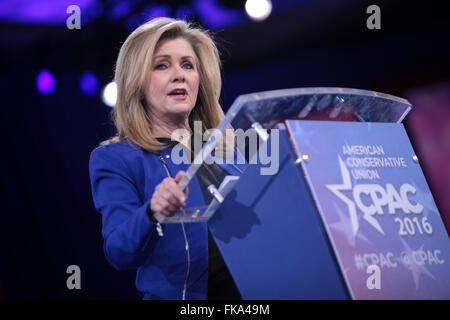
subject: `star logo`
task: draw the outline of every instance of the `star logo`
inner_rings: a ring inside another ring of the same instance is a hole
[[[423,245],[417,250],[412,250],[406,242],[401,238],[400,238],[402,242],[405,249],[402,253],[400,259],[396,259],[399,261],[408,269],[411,271],[416,290],[418,290],[420,277],[422,274],[426,275],[435,281],[436,279],[426,267],[424,261],[418,261],[420,262],[415,261],[414,256],[418,252],[423,252]]]
[[[344,194],[343,191],[352,191],[353,189],[350,174],[345,164],[339,155],[338,157],[342,179],[342,184],[327,184],[326,187],[332,192],[341,200],[347,205],[351,223],[353,236],[356,237],[359,228],[359,224],[357,214],[357,208],[353,200]],[[363,218],[366,221],[379,232],[384,235],[384,232],[377,220],[370,214],[364,213]]]
[[[370,245],[374,244],[366,237],[360,232],[358,233],[356,237],[352,235],[352,230],[350,230],[350,226],[351,227],[348,223],[348,221],[347,217],[342,211],[335,203],[334,206],[339,220],[333,223],[330,223],[330,227],[344,235],[345,239],[349,246],[354,247],[355,247],[356,242],[356,238],[357,238],[362,241],[363,241],[369,245]]]

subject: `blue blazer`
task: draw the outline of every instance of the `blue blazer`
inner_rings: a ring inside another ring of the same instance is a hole
[[[128,140],[97,147],[91,154],[89,166],[92,191],[95,208],[102,214],[102,233],[104,240],[104,253],[110,264],[118,270],[137,269],[136,282],[137,289],[144,294],[144,299],[205,299],[207,291],[208,269],[208,230],[205,222],[163,225],[164,236],[159,236],[156,230],[156,225],[149,217],[147,210],[155,188],[167,175],[163,163],[157,156],[162,155],[172,178],[181,170],[187,171],[189,164],[174,164],[171,160],[171,148],[164,149],[159,154],[147,152]],[[186,203],[186,207],[205,205],[198,180],[194,177],[189,186],[189,193]],[[227,171],[236,174],[231,166]]]

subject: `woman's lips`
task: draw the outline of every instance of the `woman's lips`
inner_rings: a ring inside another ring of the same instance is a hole
[[[178,88],[176,89],[175,89],[170,92],[169,92],[168,96],[176,100],[184,100],[187,98],[188,94],[186,89],[182,88]]]
[[[183,97],[187,96],[187,90],[183,88],[177,88],[171,91],[170,91],[168,95],[174,97]]]

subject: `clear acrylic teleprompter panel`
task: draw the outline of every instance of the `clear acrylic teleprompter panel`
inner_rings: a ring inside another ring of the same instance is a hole
[[[325,88],[305,88],[287,89],[254,93],[239,96],[232,105],[210,139],[204,145],[202,151],[198,153],[183,179],[178,183],[181,189],[185,188],[199,169],[207,163],[211,163],[211,155],[215,149],[220,137],[226,129],[231,127],[235,132],[244,132],[249,136],[255,135],[259,137],[256,148],[238,145],[237,149],[242,153],[250,164],[268,137],[267,131],[274,127],[278,123],[288,119],[336,121],[385,122],[401,122],[411,109],[411,105],[407,100],[390,95],[372,91],[343,88]],[[204,207],[188,208],[168,218],[157,214],[156,218],[161,222],[166,223],[207,221],[219,206],[222,198],[231,190],[230,186],[224,186],[223,194],[217,191],[223,181],[219,181],[211,191],[214,196],[212,201]],[[244,143],[250,143],[252,139],[246,139]],[[244,139],[240,139],[241,144]]]

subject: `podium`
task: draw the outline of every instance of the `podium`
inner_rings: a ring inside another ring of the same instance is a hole
[[[241,96],[236,100],[221,123],[198,154],[179,185],[182,189],[207,165],[216,164],[230,172],[230,166],[239,169],[208,186],[212,200],[201,208],[188,208],[170,218],[158,217],[164,223],[207,221],[209,227],[243,299],[450,299],[450,241],[415,154],[401,122],[412,107],[405,99],[371,91],[339,88],[300,88],[257,93]],[[234,149],[226,148],[227,141],[233,141]],[[226,129],[230,131],[229,140],[225,136]]]

